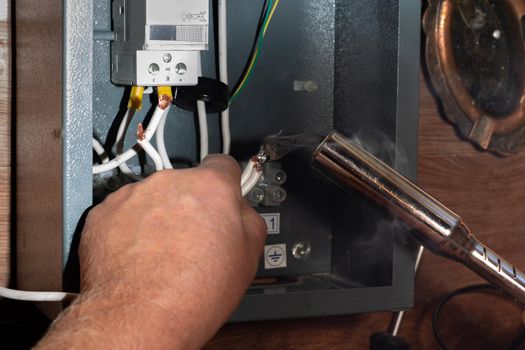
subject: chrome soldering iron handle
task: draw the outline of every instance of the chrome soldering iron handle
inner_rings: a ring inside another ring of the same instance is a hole
[[[416,240],[426,248],[435,253],[462,263],[513,298],[525,307],[525,275],[478,241],[470,232],[459,216],[398,172],[339,133],[333,132],[325,138],[313,155],[313,165],[339,185],[360,192],[404,221],[415,230],[411,232]]]
[[[474,248],[466,258],[463,263],[479,275],[498,288],[525,308],[525,274],[476,239],[472,238]]]

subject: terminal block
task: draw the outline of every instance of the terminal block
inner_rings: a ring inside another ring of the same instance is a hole
[[[277,162],[270,162],[263,165],[263,174],[259,182],[247,196],[248,199],[253,206],[259,206],[272,207],[279,206],[287,199],[287,192],[283,186],[287,180],[287,173],[281,168],[281,164]]]
[[[119,85],[158,86],[190,86],[197,85],[201,69],[200,62],[200,52],[208,49],[209,25],[209,0],[114,0],[112,8],[112,14],[115,37],[111,47],[112,65],[112,82]]]

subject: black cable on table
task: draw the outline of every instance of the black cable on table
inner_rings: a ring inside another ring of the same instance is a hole
[[[443,350],[447,350],[449,349],[446,345],[440,330],[439,323],[439,317],[441,312],[443,308],[449,301],[457,296],[480,291],[484,291],[499,292],[497,288],[489,284],[476,284],[457,289],[445,295],[440,301],[435,308],[433,312],[432,319],[432,328],[435,339]],[[509,347],[508,350],[514,350],[519,349],[521,345],[525,342],[525,330],[515,339]]]

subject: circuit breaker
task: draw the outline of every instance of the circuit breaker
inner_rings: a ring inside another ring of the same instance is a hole
[[[200,51],[208,49],[209,27],[209,5],[208,0],[179,0],[175,1],[163,0],[115,0],[112,6],[112,17],[114,33],[114,39],[111,44],[112,70],[111,74],[113,82],[118,85],[132,85],[147,86],[170,85],[174,86],[189,85],[196,85],[200,74]]]
[[[60,117],[62,153],[56,152],[62,174],[60,186],[41,175],[37,186],[21,177],[17,181],[19,188],[32,191],[18,191],[20,251],[18,265],[19,279],[23,288],[54,289],[69,285],[74,273],[75,245],[85,210],[130,181],[118,168],[93,176],[93,137],[113,153],[120,123],[126,116],[130,86],[146,87],[141,110],[136,110],[130,121],[123,148],[132,149],[137,141],[137,124],[149,121],[157,106],[156,95],[157,87],[171,87],[175,99],[201,86],[202,78],[219,82],[217,3],[210,0],[92,0],[64,1],[64,9],[54,9],[50,0],[39,0],[57,14],[45,18],[63,18],[64,52],[48,49],[54,63],[64,62],[64,72],[55,109],[48,119]],[[420,1],[369,0],[280,0],[263,41],[255,47],[260,51],[247,83],[229,105],[232,156],[244,167],[258,151],[263,137],[277,133],[288,135],[305,133],[326,134],[333,130],[355,137],[370,151],[411,178],[415,178],[417,166],[417,130],[419,65]],[[233,321],[319,316],[409,308],[413,301],[415,248],[412,242],[404,236],[404,227],[393,222],[370,203],[353,193],[344,193],[312,168],[308,152],[297,152],[278,161],[264,164],[261,177],[245,197],[267,222],[268,236],[256,279],[233,316]],[[207,103],[205,119],[196,112],[173,105],[166,113],[163,139],[169,161],[176,170],[192,167],[199,163],[203,136],[198,124],[206,119],[209,153],[221,153],[223,146],[222,116]],[[257,30],[266,1],[229,0],[227,14],[227,68],[232,93],[250,65]],[[24,211],[25,204],[32,204],[35,191],[43,198],[56,188],[57,208],[42,221]],[[151,158],[142,153],[126,163],[137,176],[147,176],[156,170]],[[27,110],[27,102],[19,104],[19,142],[29,139],[23,133],[34,126],[34,110]],[[66,269],[65,278],[54,269],[48,284],[35,286],[35,274],[46,276],[50,260]],[[49,221],[62,223],[45,234],[55,235],[53,240],[34,241],[34,232]],[[19,150],[26,156],[33,152],[31,171],[49,167],[49,163],[39,164],[39,151],[28,146]],[[36,74],[44,80],[42,70],[25,72],[20,66],[19,84]],[[33,141],[51,134],[38,131],[30,135]],[[32,9],[30,0],[20,0],[17,4]],[[26,57],[25,47],[21,47],[16,57]],[[22,31],[16,38],[24,39]]]

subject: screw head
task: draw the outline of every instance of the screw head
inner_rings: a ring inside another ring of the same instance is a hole
[[[275,170],[273,181],[274,179],[274,183],[281,185],[285,183],[287,179],[287,175],[285,171],[281,170],[277,170],[276,172]]]
[[[187,66],[183,63],[178,63],[175,67],[175,72],[179,75],[184,75],[187,71]]]
[[[285,201],[287,197],[287,192],[283,188],[277,187],[272,192],[272,199],[276,202],[281,203]]]
[[[260,203],[264,200],[265,196],[265,194],[263,190],[258,188],[254,188],[256,189],[252,190],[252,195],[251,193],[252,198],[256,203]]]
[[[172,55],[169,53],[165,53],[163,56],[163,61],[166,63],[168,63],[172,61]]]
[[[294,244],[292,248],[292,254],[296,259],[301,260],[305,260],[309,258],[311,254],[311,247],[310,243],[306,242],[299,242],[295,244]]]
[[[150,63],[148,70],[150,74],[156,74],[160,72],[160,68],[158,64],[154,63],[152,63],[151,65]]]

